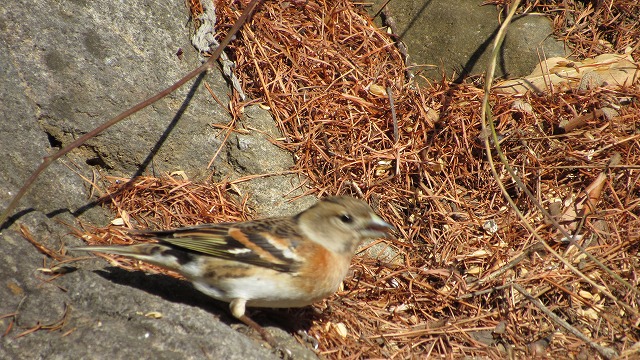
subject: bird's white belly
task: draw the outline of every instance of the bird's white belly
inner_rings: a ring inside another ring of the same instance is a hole
[[[312,304],[316,299],[311,299],[303,294],[298,290],[289,285],[288,281],[279,281],[278,278],[257,276],[227,279],[217,284],[213,285],[208,283],[204,280],[194,280],[193,283],[196,288],[207,295],[222,301],[229,302],[235,299],[246,299],[248,307],[267,307],[278,308],[301,307]]]

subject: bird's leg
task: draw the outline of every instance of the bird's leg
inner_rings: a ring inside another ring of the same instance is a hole
[[[257,331],[261,336],[268,344],[274,348],[278,348],[279,345],[272,335],[268,333],[266,329],[261,326],[246,315],[242,315],[238,319],[248,326]]]
[[[281,347],[272,335],[267,332],[268,331],[254,321],[245,314],[246,304],[246,300],[242,299],[235,299],[230,302],[230,308],[232,315],[259,333],[264,340],[274,349],[280,349]]]

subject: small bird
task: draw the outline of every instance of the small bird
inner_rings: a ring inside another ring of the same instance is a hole
[[[373,212],[370,206],[361,200],[346,196],[325,198],[295,216],[274,218],[232,223],[206,224],[163,231],[135,231],[136,235],[156,240],[158,243],[146,243],[128,246],[90,246],[73,248],[77,250],[115,254],[137,259],[178,272],[193,283],[196,289],[213,298],[229,303],[232,315],[261,334],[264,340],[276,349],[277,343],[263,328],[245,314],[246,307],[286,308],[307,306],[331,295],[336,291],[346,275],[357,247],[362,240],[386,237],[395,229]]]

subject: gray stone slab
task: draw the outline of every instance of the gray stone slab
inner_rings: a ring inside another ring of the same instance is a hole
[[[506,14],[499,14],[495,5],[483,5],[481,0],[462,0],[458,1],[442,0],[395,0],[388,3],[389,14],[393,17],[397,25],[396,33],[407,47],[411,65],[417,65],[413,72],[419,72],[427,78],[440,81],[444,72],[448,79],[460,79],[465,76],[483,74],[486,70],[496,33],[500,26],[500,21]],[[543,15],[516,16],[510,25],[498,59],[496,76],[512,78],[528,75],[543,57],[565,56],[568,54],[563,42],[553,38],[551,21]],[[370,9],[372,13],[376,12],[387,0],[375,0]]]

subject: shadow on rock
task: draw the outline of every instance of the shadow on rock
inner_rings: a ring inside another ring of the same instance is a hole
[[[129,271],[116,267],[108,267],[103,270],[95,270],[96,274],[116,284],[133,287],[162,298],[168,301],[201,308],[219,317],[221,321],[228,325],[240,323],[230,313],[227,303],[214,299],[196,290],[188,281],[161,274],[146,274],[141,271]],[[314,319],[323,316],[311,307],[294,309],[249,308],[251,318],[263,326],[274,325],[291,332],[305,331],[309,329]]]

